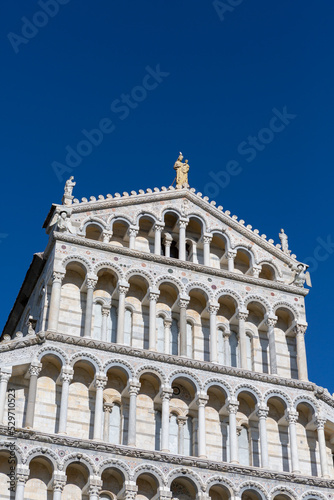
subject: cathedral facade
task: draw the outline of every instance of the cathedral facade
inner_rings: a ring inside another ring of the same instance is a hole
[[[0,341],[0,497],[4,500],[112,500],[116,499],[165,500],[329,500],[334,497],[334,400],[327,391],[308,380],[304,337],[307,330],[305,310],[305,266],[291,253],[283,229],[278,245],[188,186],[184,179],[175,187],[79,199],[72,197],[73,177],[67,181],[62,203],[53,205],[43,225],[50,239],[44,252],[35,255],[6,324]],[[186,176],[189,167],[179,159],[181,169],[179,178]]]

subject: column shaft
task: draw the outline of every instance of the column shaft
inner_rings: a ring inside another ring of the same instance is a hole
[[[295,329],[296,333],[296,338],[297,358],[298,374],[298,378],[301,380],[308,381],[308,375],[306,355],[305,342],[305,337],[306,325],[296,325]]]
[[[103,390],[106,384],[107,380],[105,376],[100,375],[96,378],[95,385],[96,389],[95,408],[94,423],[93,440],[102,440],[103,422],[102,420],[103,416]]]
[[[327,458],[326,444],[324,428],[325,423],[326,419],[317,419],[317,429],[318,439],[320,458],[321,472],[321,476],[324,478],[329,478]]]
[[[276,316],[275,318],[269,318],[267,319],[268,331],[269,351],[270,363],[270,373],[273,374],[277,374],[277,363],[276,346],[274,328],[277,320]]]
[[[157,224],[154,226],[155,236],[154,253],[157,255],[161,255],[161,234],[163,227],[164,226],[160,225]]]
[[[182,260],[186,260],[186,226],[188,224],[184,221],[179,220],[179,259]]]
[[[16,485],[15,500],[24,500],[24,499],[25,481],[22,481],[18,480]]]
[[[156,333],[156,304],[159,296],[159,292],[151,292],[150,294],[149,301],[150,299],[149,306],[149,350],[156,351],[157,344]]]
[[[117,343],[122,344],[124,344],[124,326],[125,306],[125,299],[126,293],[128,289],[128,284],[127,286],[123,285],[119,285],[119,296],[118,309],[117,330]]]
[[[183,455],[184,455],[184,426],[186,422],[187,418],[185,417],[178,417],[177,421],[178,423],[178,454]]]
[[[104,342],[111,341],[111,339],[108,339],[108,318],[110,314],[110,308],[108,307],[102,307],[102,321],[101,336],[101,340]]]
[[[61,295],[61,290],[62,282],[64,275],[63,273],[54,272],[52,278],[52,285],[50,303],[49,307],[48,322],[48,330],[53,331],[57,331],[60,305]]]
[[[206,235],[204,236],[203,237],[203,253],[204,265],[206,266],[210,266],[210,245],[212,238],[212,236]]]
[[[129,410],[128,433],[128,446],[136,446],[136,406],[137,396],[140,389],[140,383],[131,383],[129,390],[130,397],[129,406]]]
[[[209,307],[210,319],[210,361],[216,363],[218,362],[218,343],[217,334],[216,321],[216,317],[219,307],[218,305],[210,305]]]
[[[61,375],[62,383],[61,400],[60,407],[59,422],[59,426],[58,433],[62,433],[66,434],[67,422],[68,404],[69,390],[69,386],[71,381],[73,377],[73,370],[71,367],[63,368],[63,371]]]
[[[289,442],[290,446],[291,472],[294,473],[300,473],[299,465],[298,452],[298,446],[296,430],[296,424],[298,417],[298,412],[289,409],[287,419],[289,423]]]
[[[38,376],[41,370],[42,365],[39,363],[31,364],[29,371],[30,375],[29,388],[27,406],[26,412],[25,427],[33,428],[34,423],[35,407],[36,403],[37,385]]]
[[[202,396],[197,399],[198,409],[198,454],[199,458],[206,458],[206,436],[205,413],[205,406],[208,400],[208,396]]]
[[[162,392],[162,413],[161,436],[161,452],[169,452],[169,402],[173,392],[172,389],[167,389]]]
[[[247,369],[248,368],[247,363],[247,349],[245,325],[245,321],[248,315],[248,313],[244,312],[240,312],[238,313],[239,323],[239,332],[240,352],[241,368]]]
[[[180,350],[179,354],[182,356],[186,356],[187,354],[187,306],[188,302],[181,300],[179,304],[180,308]]]
[[[234,270],[234,259],[236,254],[237,253],[233,251],[229,251],[227,252],[228,266],[228,271],[233,272]]]
[[[230,455],[230,463],[238,463],[238,441],[237,434],[236,415],[238,408],[238,403],[233,403],[228,405],[229,413],[229,433]]]
[[[268,468],[269,466],[268,445],[267,436],[266,420],[268,413],[268,409],[266,408],[261,408],[258,410],[259,424],[260,443],[261,455],[261,466],[264,468]]]
[[[0,375],[0,425],[3,425],[4,416],[4,412],[5,408],[7,391],[8,382],[10,378],[10,373],[5,372],[1,372]]]
[[[85,316],[84,335],[86,337],[91,337],[92,322],[93,304],[93,297],[94,289],[96,285],[96,281],[95,280],[87,279],[87,283],[86,304]]]
[[[171,334],[171,330],[172,320],[168,319],[165,319],[164,322],[164,353],[166,354],[170,354],[170,346]]]

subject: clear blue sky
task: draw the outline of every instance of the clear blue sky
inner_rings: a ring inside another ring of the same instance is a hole
[[[307,299],[307,317],[309,324],[306,340],[311,380],[334,391],[333,287],[331,281],[334,269],[333,188],[333,128],[334,106],[333,26],[334,6],[330,1],[280,0],[230,0],[235,7],[216,9],[211,1],[197,0],[140,0],[58,1],[58,7],[43,5],[50,14],[40,14],[42,2],[17,0],[3,4],[0,21],[2,82],[0,130],[2,178],[0,239],[2,300],[0,323],[4,324],[34,253],[44,249],[47,239],[41,226],[52,202],[60,202],[68,171],[57,176],[52,164],[58,162],[66,166],[66,147],[75,148],[85,138],[82,131],[95,128],[107,117],[108,133],[94,136],[97,143],[72,171],[77,183],[74,194],[79,198],[171,184],[174,176],[173,165],[180,150],[189,158],[191,186],[214,196],[217,202],[278,242],[278,232],[282,226],[289,236],[290,246],[299,259],[311,263],[313,287]],[[227,163],[234,160],[234,176],[226,177]],[[285,106],[285,123],[273,120],[275,113],[283,113]],[[158,68],[161,76],[145,77]],[[220,185],[213,181],[215,174],[222,181]],[[140,87],[144,81],[149,90]]]

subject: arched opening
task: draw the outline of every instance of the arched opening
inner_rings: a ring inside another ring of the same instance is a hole
[[[273,281],[277,280],[276,279],[276,275],[275,270],[271,265],[267,264],[263,264],[261,268],[261,271],[259,275],[259,278],[268,280]]]
[[[187,356],[196,359],[208,361],[210,359],[209,342],[210,335],[209,314],[207,310],[207,306],[208,298],[206,293],[200,289],[192,289],[189,293],[190,300],[187,309]]]
[[[293,314],[287,308],[278,308],[275,313],[278,319],[275,328],[275,338],[278,374],[285,377],[290,378],[297,379],[298,377],[297,357],[296,338],[294,330],[294,323],[295,323]]]
[[[88,482],[89,478],[89,472],[86,466],[80,463],[72,463],[67,466],[66,473],[67,480],[62,495],[62,500],[89,500],[89,495],[87,491]]]
[[[205,410],[206,434],[206,450],[208,458],[211,460],[227,462],[228,460],[227,440],[228,432],[228,414],[224,408],[226,401],[226,393],[220,386],[210,386],[207,392],[209,399],[206,405]]]
[[[126,371],[120,367],[111,367],[107,372],[107,383],[103,393],[104,427],[104,441],[114,444],[123,444],[127,443],[128,423],[128,398],[126,394],[126,389],[128,382],[128,375]]]
[[[110,242],[115,246],[124,247],[128,248],[129,246],[129,233],[128,235],[129,227],[129,222],[121,219],[116,219],[113,224],[112,227],[112,237]]]
[[[68,409],[67,428],[67,434],[73,437],[84,439],[89,439],[93,437],[93,426],[95,410],[95,392],[91,388],[95,373],[93,365],[86,361],[80,360],[75,363],[74,368],[74,372],[72,381],[69,387]]]
[[[320,475],[320,461],[318,443],[316,426],[314,422],[315,418],[315,412],[311,405],[305,402],[298,404],[297,408],[298,414],[298,420],[296,424],[296,427],[298,446],[299,466],[302,473],[306,475],[316,476]]]
[[[230,492],[229,492],[228,488],[224,486],[219,484],[215,484],[210,488],[209,492],[209,496],[211,500],[230,500],[231,498]]]
[[[50,486],[53,470],[53,466],[51,462],[43,457],[37,457],[32,459],[29,465],[30,472],[29,477],[26,483],[25,488],[24,494],[25,498],[33,500],[52,500],[53,495],[52,490]]]
[[[102,241],[103,237],[102,238],[102,233],[103,231],[100,225],[92,223],[88,225],[87,224],[85,236],[88,240],[89,239],[97,241]]]
[[[98,273],[98,280],[94,292],[93,317],[92,321],[93,327],[92,337],[98,340],[110,342],[116,342],[117,326],[117,315],[118,301],[116,301],[114,293],[117,287],[117,276],[113,271],[106,269],[101,269]]]
[[[263,498],[261,494],[255,490],[253,489],[247,489],[242,493],[241,500],[263,500]]]
[[[58,327],[59,332],[71,335],[80,336],[84,336],[85,307],[86,305],[86,291],[85,284],[86,270],[80,263],[72,262],[67,266],[65,276],[62,283]]]
[[[156,479],[153,475],[146,473],[140,475],[137,479],[136,483],[138,488],[136,500],[150,500],[157,496],[158,489],[159,485]]]
[[[140,378],[141,387],[137,399],[137,432],[136,443],[138,447],[150,450],[160,450],[161,446],[161,405],[155,402],[160,389],[160,381],[156,375],[151,373],[145,373]]]
[[[268,415],[266,420],[267,436],[268,442],[271,445],[268,447],[269,455],[269,465],[272,470],[290,472],[289,463],[289,440],[288,423],[285,417],[287,407],[285,402],[280,398],[274,396],[269,398],[267,403],[268,409]]]
[[[273,500],[291,500],[291,497],[285,494],[280,493],[276,495],[273,498]]]
[[[157,348],[158,352],[163,352],[168,354],[179,355],[179,314],[177,311],[178,290],[176,286],[167,282],[159,284],[160,293],[157,304]]]
[[[223,295],[218,298],[219,308],[217,315],[218,341],[218,362],[226,366],[240,367],[239,345],[238,330],[238,321],[236,317],[236,313],[237,305],[235,299],[232,297],[227,295]]]
[[[248,348],[249,352],[247,354],[248,369],[264,373],[270,373],[270,368],[269,343],[267,330],[268,330],[265,320],[266,311],[264,307],[260,302],[252,301],[247,305],[248,315],[246,322],[246,331],[248,334]]]
[[[177,454],[189,456],[195,456],[197,453],[197,430],[194,425],[197,414],[196,405],[194,405],[195,393],[195,386],[190,380],[183,377],[181,377],[174,380],[172,384],[173,394],[170,403],[171,422],[170,425],[170,452]]]
[[[178,249],[179,234],[178,221],[179,217],[173,212],[166,211],[164,215],[164,222],[165,224],[163,237],[162,248],[163,254],[168,257],[178,258],[179,254]]]
[[[0,453],[0,490],[2,495],[3,500],[15,500],[16,479],[15,475],[15,471],[17,460],[8,451],[2,450]],[[11,469],[12,466],[15,469]]]
[[[189,479],[185,477],[176,477],[172,482],[170,487],[172,494],[172,500],[195,500],[197,496],[197,489],[194,483]]]
[[[134,347],[148,349],[149,345],[149,306],[148,291],[149,285],[144,277],[137,275],[131,277],[129,280],[129,288],[126,299],[126,308],[125,325],[124,331],[125,343]]]
[[[234,264],[234,271],[241,274],[248,274],[252,266],[252,258],[251,254],[247,250],[239,248],[235,257]]]
[[[244,391],[238,395],[239,406],[237,416],[238,434],[239,464],[247,466],[260,466],[259,434],[258,423],[255,414],[255,408],[258,402],[252,393]]]
[[[195,263],[204,264],[203,245],[202,239],[203,233],[203,224],[201,220],[196,217],[190,217],[186,230],[186,260]]]
[[[104,470],[101,477],[102,483],[102,490],[100,494],[100,500],[115,500],[122,489],[125,481],[123,473],[115,468],[111,467]]]
[[[147,216],[142,216],[139,221],[139,230],[136,239],[136,244],[135,246],[136,250],[149,253],[154,253],[154,229],[153,231],[155,221],[151,217]]]
[[[43,357],[42,360],[42,368],[37,380],[37,388],[34,423],[34,428],[39,429],[43,429],[43,432],[54,433],[58,430],[60,404],[61,396],[61,386],[59,383],[59,375],[62,367],[59,358],[50,354]]]
[[[214,268],[228,270],[228,262],[226,256],[227,243],[225,238],[222,234],[218,233],[214,233],[210,246],[210,266]]]

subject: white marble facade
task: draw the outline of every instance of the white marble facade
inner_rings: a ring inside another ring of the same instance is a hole
[[[227,212],[191,189],[158,188],[79,201],[67,196],[64,205],[53,205],[44,225],[50,238],[45,253],[36,256],[4,330],[0,347],[0,430],[2,437],[0,456],[0,499],[31,500],[163,499],[248,500],[331,500],[334,486],[334,399],[323,389],[308,380],[304,337],[307,330],[304,298],[309,292],[303,285],[305,279],[295,255],[290,254],[285,234],[282,248]],[[7,393],[15,389],[16,435],[13,439],[17,457],[16,493],[9,493],[7,483],[9,447]]]

